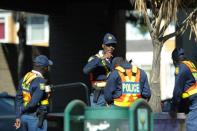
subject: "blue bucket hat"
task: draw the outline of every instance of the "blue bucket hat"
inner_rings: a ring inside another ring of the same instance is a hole
[[[103,39],[103,44],[107,44],[105,45],[110,44],[117,44],[117,40],[116,40],[115,36],[109,33],[106,33]]]
[[[44,55],[40,55],[36,57],[33,61],[34,63],[40,66],[45,67],[53,65],[53,62],[50,60]]]

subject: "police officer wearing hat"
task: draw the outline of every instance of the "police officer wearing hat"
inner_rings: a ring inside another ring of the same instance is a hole
[[[176,111],[188,113],[187,117],[186,124],[187,131],[195,131],[197,128],[197,70],[195,66],[191,61],[186,59],[184,52],[185,51],[181,48],[175,48],[173,52],[172,51],[172,56],[173,62],[175,66],[175,84],[173,92],[173,96],[172,101],[170,114],[173,118],[176,117]]]
[[[114,35],[110,34],[111,33],[106,33],[103,39],[102,48],[98,53],[90,57],[86,65],[84,66],[83,71],[84,73],[89,75],[90,80],[92,88],[92,90],[90,96],[91,106],[95,107],[100,106],[105,106],[106,104],[103,93],[103,89],[105,88],[106,84],[106,80],[110,72],[111,68],[111,62],[113,57],[113,53],[115,49],[117,42],[117,40]]]
[[[21,127],[23,131],[47,131],[47,122],[46,118],[43,120],[41,124],[39,124],[39,116],[38,112],[45,111],[47,111],[48,105],[49,104],[48,97],[49,90],[46,85],[46,79],[44,78],[45,72],[46,74],[49,70],[49,66],[53,64],[51,60],[50,60],[44,55],[38,55],[33,61],[33,70],[27,73],[22,79],[19,83],[19,84],[16,96],[16,120],[14,125],[17,129]]]

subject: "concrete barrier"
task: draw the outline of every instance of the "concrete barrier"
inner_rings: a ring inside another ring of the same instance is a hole
[[[176,119],[172,119],[168,114],[168,112],[163,112],[159,113],[154,113],[154,131],[186,131],[185,123],[186,119],[186,115],[183,113],[177,113],[177,117]]]

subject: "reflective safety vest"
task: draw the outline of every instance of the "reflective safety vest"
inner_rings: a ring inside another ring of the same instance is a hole
[[[129,107],[133,102],[139,98],[141,98],[140,83],[140,71],[136,66],[132,66],[132,68],[130,69],[125,69],[119,66],[115,68],[118,72],[119,76],[120,76],[122,85],[121,84],[122,94],[119,98],[114,99],[114,105],[122,107]]]
[[[31,82],[37,77],[40,77],[38,76],[34,73],[32,72],[28,72],[24,77],[22,84],[23,102],[24,106],[26,106],[30,101],[32,97],[32,95],[30,94],[30,90],[29,92]],[[48,105],[49,103],[48,98],[47,98],[43,100],[38,104],[41,105]]]
[[[196,82],[190,87],[185,91],[184,92],[183,94],[182,92],[182,98],[184,99],[190,97],[192,95],[196,94],[197,92],[197,69],[194,64],[190,61],[182,61],[182,63],[183,63],[189,68],[191,72],[193,77],[195,78]]]

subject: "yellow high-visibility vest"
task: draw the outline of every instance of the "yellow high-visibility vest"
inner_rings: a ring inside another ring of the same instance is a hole
[[[184,99],[190,97],[192,95],[193,95],[197,93],[197,69],[194,64],[190,61],[182,61],[182,63],[184,63],[190,70],[192,74],[196,81],[196,82],[183,93],[182,94],[182,98]]]

